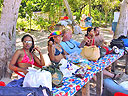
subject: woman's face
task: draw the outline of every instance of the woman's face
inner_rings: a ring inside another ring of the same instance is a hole
[[[61,39],[61,38],[60,34],[59,36],[54,36],[54,40],[56,43],[60,43]]]
[[[32,44],[32,39],[28,36],[24,38],[23,43],[23,47],[28,50],[31,48]]]
[[[100,28],[96,28],[95,32],[94,30],[95,35],[99,35],[100,31]]]
[[[94,36],[94,30],[92,29],[89,33],[89,35]]]

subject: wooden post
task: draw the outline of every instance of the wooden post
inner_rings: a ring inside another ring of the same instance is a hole
[[[103,71],[99,72],[96,74],[97,79],[96,82],[96,92],[97,96],[101,96],[102,92],[103,84]]]
[[[82,96],[90,96],[90,82],[88,80],[87,84],[85,84],[82,88]]]
[[[111,71],[114,72],[115,72],[115,69],[117,68],[115,68],[117,64],[117,59],[116,61],[112,63],[112,66]]]
[[[72,14],[71,9],[69,5],[67,0],[63,0],[66,7],[67,11],[69,17],[72,22],[73,25],[74,23],[74,22]]]
[[[91,0],[89,0],[89,13],[91,17]]]
[[[125,70],[125,74],[128,74],[128,55],[127,53],[125,57],[126,63]]]

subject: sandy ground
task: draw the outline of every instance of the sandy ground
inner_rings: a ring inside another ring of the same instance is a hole
[[[35,43],[35,45],[40,47],[42,51],[43,54],[46,54],[47,52],[47,44],[49,32],[40,32],[34,31],[30,33],[27,34],[31,34],[34,39]],[[114,33],[110,32],[111,28],[101,28],[101,33],[104,37],[105,41],[109,43],[112,39],[113,38],[113,34]],[[21,31],[19,32],[17,32],[16,39],[16,49],[18,49],[22,47],[21,39],[24,34],[26,34],[25,32]],[[125,72],[124,68],[125,64],[125,62],[124,58],[121,58],[121,59],[117,61],[118,66],[116,70],[116,73],[121,72]],[[84,35],[86,32],[87,31],[83,31],[83,34],[79,34],[77,35],[73,34],[73,39],[75,39],[77,41],[81,42],[83,40],[84,36]],[[90,87],[91,93],[90,91],[91,95],[92,96],[96,96],[96,92],[95,88],[96,84],[92,81],[91,82]],[[17,77],[15,74],[14,74],[12,79],[6,78],[4,78],[0,81],[3,81],[7,84],[9,82],[13,79]],[[124,74],[120,80],[118,81],[120,82],[126,80],[128,80],[128,75]],[[81,96],[81,90],[78,92],[77,92],[75,96]]]

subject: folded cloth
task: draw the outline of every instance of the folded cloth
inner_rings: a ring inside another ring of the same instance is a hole
[[[10,87],[22,87],[23,85],[24,77],[21,78],[17,80],[16,79],[10,82],[5,86]]]

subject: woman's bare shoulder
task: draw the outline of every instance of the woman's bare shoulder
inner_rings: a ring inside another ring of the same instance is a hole
[[[18,54],[22,54],[23,53],[23,49],[17,49],[15,53]]]

